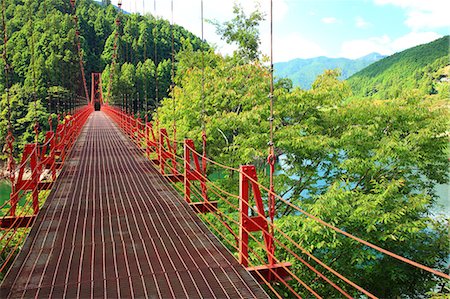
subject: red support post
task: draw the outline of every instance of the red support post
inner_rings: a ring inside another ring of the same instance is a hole
[[[39,152],[39,148],[37,144],[34,144],[35,149],[31,154],[30,160],[30,164],[32,175],[32,182],[33,182],[31,186],[32,190],[33,204],[33,208],[34,214],[37,214],[39,210],[39,190],[40,192],[39,186],[41,170],[40,169]]]
[[[247,267],[248,265],[248,236],[249,232],[262,231],[266,248],[269,266],[274,264],[273,259],[274,248],[273,243],[273,237],[269,232],[268,225],[263,204],[260,190],[258,185],[250,180],[249,177],[256,181],[257,181],[257,176],[255,166],[249,165],[240,167],[240,247],[239,262]],[[250,186],[252,189],[258,213],[257,216],[249,217],[249,196]]]
[[[41,157],[40,159],[44,169],[50,169],[52,176],[52,181],[56,180],[55,154],[55,148],[56,144],[55,135],[53,131],[50,131],[46,133],[46,135],[44,145],[41,152]]]
[[[139,116],[138,117],[134,119],[134,123],[133,138],[134,142],[139,146]]]
[[[39,209],[38,203],[39,187],[39,179],[40,175],[39,166],[38,148],[36,144],[26,144],[24,148],[21,162],[21,166],[19,170],[18,176],[13,188],[13,192],[11,194],[10,201],[11,203],[10,216],[15,216],[18,201],[19,191],[32,191],[33,207],[34,212],[37,213]],[[30,164],[31,171],[31,175],[30,179],[24,179],[25,169],[28,159]]]
[[[174,148],[169,140],[167,131],[165,128],[161,128],[160,130],[158,146],[159,156],[160,168],[161,174],[165,175],[165,165],[168,160],[172,163],[170,166],[172,177],[179,177],[180,175],[177,169],[177,165],[175,153]]]
[[[160,173],[164,175],[165,173],[165,158],[163,155],[163,133],[165,129],[161,129],[159,130],[158,149],[158,156],[160,169]]]
[[[133,118],[132,116],[128,114],[127,116],[128,118],[128,135],[132,136],[133,134]]]
[[[191,204],[199,212],[205,213],[215,211],[217,208],[217,201],[210,201],[207,195],[206,178],[206,174],[203,170],[204,168],[200,166],[199,157],[193,151],[195,147],[193,140],[189,139],[185,139],[184,144],[184,197],[185,201]],[[191,197],[191,181],[199,181],[200,183],[202,195],[202,202],[197,202],[193,203]],[[194,164],[195,168],[192,170],[191,164],[191,154]]]
[[[192,146],[194,145],[193,140],[187,139],[185,139],[184,142],[184,198],[187,203],[191,203],[191,190],[190,186],[191,184],[190,182],[192,178],[190,177],[191,171],[191,167],[190,150],[188,146]]]
[[[17,202],[16,187],[15,166],[15,161],[13,155],[14,142],[15,140],[11,131],[9,131],[6,138],[7,146],[9,155],[8,160],[8,165],[9,177],[11,184],[11,195],[10,193],[11,211],[13,207],[13,202],[16,206]],[[14,208],[13,215],[15,215],[15,205]]]
[[[150,133],[149,130],[148,117],[146,114],[145,119],[145,136],[146,152],[146,156],[148,160],[150,157],[150,144],[149,146],[150,140],[149,141],[150,137],[149,135]]]
[[[55,137],[56,139],[56,155],[58,155],[59,161],[58,165],[58,169],[60,169],[65,159],[66,149],[66,131],[65,124],[58,124]]]
[[[52,175],[52,181],[55,181],[56,179],[56,161],[55,157],[56,147],[56,140],[55,135],[52,131],[52,138],[50,144],[50,148],[49,159],[50,167]]]
[[[243,266],[248,267],[249,263],[249,233],[260,231],[263,235],[264,242],[267,255],[267,265],[264,265],[256,267],[247,268],[251,273],[256,271],[260,274],[252,273],[256,278],[263,274],[268,281],[275,280],[274,273],[276,273],[281,277],[288,277],[289,275],[285,269],[291,265],[287,263],[277,264],[275,262],[274,255],[275,251],[273,235],[269,229],[269,221],[266,217],[266,215],[260,189],[256,182],[258,180],[255,166],[251,165],[240,166],[239,206],[240,216],[239,239],[239,261]],[[254,216],[249,216],[250,195],[250,187],[252,191],[258,215]]]

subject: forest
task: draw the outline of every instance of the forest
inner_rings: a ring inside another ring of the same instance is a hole
[[[420,95],[438,95],[442,98],[448,98],[448,85],[438,83],[441,78],[445,76],[444,68],[449,65],[450,56],[449,51],[450,36],[448,35],[439,39],[427,44],[417,46],[395,54],[369,66],[352,76],[348,81],[355,95],[382,99],[385,98],[392,98],[403,97],[409,92],[414,91],[420,93]]]
[[[56,116],[86,102],[84,94],[76,42],[76,30],[73,11],[69,1],[49,0],[39,1],[23,0],[5,0],[5,16],[8,40],[6,52],[6,56],[9,66],[8,80],[13,126],[18,148],[33,140],[35,134],[30,134],[34,125],[35,113],[40,126],[46,127],[51,113],[56,122]],[[92,0],[79,0],[77,4],[76,15],[78,20],[82,52],[88,89],[90,89],[90,73],[95,72],[103,72],[104,82],[108,83],[109,67],[111,63],[115,30],[120,30],[118,48],[118,65],[122,66],[116,70],[121,76],[115,76],[114,96],[121,97],[126,94],[130,97],[141,98],[140,102],[148,102],[149,106],[155,107],[155,103],[166,96],[171,82],[171,27],[168,21],[148,16],[142,16],[135,14],[121,14],[121,28],[114,27],[118,9],[111,5],[105,6]],[[177,52],[180,48],[183,40],[189,40],[196,50],[203,42],[180,26],[174,26],[174,47]],[[3,141],[7,128],[7,116],[5,92],[5,72],[1,73],[0,90],[3,96],[1,106],[0,136]],[[155,80],[142,80],[146,78],[155,77],[156,73],[160,85],[158,99],[155,94]],[[5,70],[5,63],[3,59],[0,63],[0,69]],[[1,52],[4,47],[2,38]],[[127,86],[130,81],[134,86]]]
[[[381,247],[443,272],[447,271],[450,250],[448,246],[449,222],[448,215],[435,215],[430,211],[436,199],[434,185],[448,183],[448,100],[448,82],[439,81],[449,60],[442,45],[449,41],[447,37],[428,46],[435,50],[424,62],[413,57],[424,57],[420,47],[402,56],[389,57],[343,81],[339,79],[339,70],[328,70],[316,78],[309,91],[293,86],[289,79],[277,78],[274,90],[274,144],[278,158],[275,190],[279,195],[312,214]],[[214,48],[181,27],[149,15],[119,13],[116,7],[87,0],[77,1],[77,13],[84,61],[89,86],[90,72],[102,72],[104,96],[111,87],[111,94],[105,100],[137,115],[147,115],[173,133],[180,147],[184,138],[192,138],[197,146],[202,145],[202,129],[207,133],[207,158],[232,167],[255,163],[261,181],[267,186],[269,180],[266,161],[269,137],[269,95],[271,69],[266,56],[261,53],[258,25],[266,17],[259,11],[246,15],[239,6],[235,6],[235,18],[223,24],[216,23],[218,33],[228,42],[237,45],[236,53],[225,57],[215,52]],[[30,1],[6,0],[6,29],[9,39],[5,56],[11,67],[1,77],[1,99],[0,141],[5,141],[10,110],[17,156],[23,144],[32,140],[35,120],[44,128],[48,118],[66,112],[83,103],[72,8],[69,2],[56,0]],[[276,208],[275,225],[319,259],[327,261],[342,274],[381,298],[445,298],[450,292],[449,281],[401,263],[325,228],[280,203]],[[335,292],[304,267],[296,264],[295,273],[326,298],[334,298]],[[226,190],[238,191],[237,174],[220,171],[211,165],[208,175]],[[117,67],[110,78],[115,30],[119,32]],[[391,60],[403,61],[393,72],[380,71]],[[288,262],[291,257],[289,252],[280,247],[276,253]],[[308,292],[300,285],[292,284],[294,289],[308,299]],[[237,213],[219,205],[221,210],[236,218]],[[218,220],[206,214],[205,219],[213,223]],[[289,293],[280,285],[276,285],[287,297]],[[358,296],[354,289],[347,288],[350,295]],[[175,54],[172,61],[172,33]],[[6,106],[8,93],[11,109]],[[0,68],[6,69],[4,59]],[[121,26],[115,25],[118,16]],[[289,248],[301,255],[297,248]]]

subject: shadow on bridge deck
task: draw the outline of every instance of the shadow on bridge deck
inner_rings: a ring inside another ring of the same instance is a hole
[[[267,294],[251,276],[220,243],[176,192],[164,180],[132,143],[119,130],[103,112],[93,112],[73,151],[44,206],[41,210],[22,250],[1,285],[0,298],[41,297],[87,298],[91,297],[118,298],[149,297],[172,298],[267,298]]]

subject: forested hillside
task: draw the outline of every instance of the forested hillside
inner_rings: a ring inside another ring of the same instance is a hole
[[[445,67],[450,64],[450,55],[449,53],[450,37],[446,36],[427,44],[420,45],[395,54],[379,61],[371,65],[350,77],[348,81],[355,95],[360,96],[367,96],[386,99],[404,96],[413,92],[423,95],[441,94],[442,97],[448,97],[448,84],[439,84]]]
[[[377,53],[373,53],[357,59],[319,57],[307,59],[294,59],[287,62],[283,62],[275,63],[274,67],[275,71],[275,75],[279,78],[290,78],[295,86],[299,86],[304,89],[310,89],[312,84],[317,76],[321,74],[326,70],[331,69],[339,69],[341,73],[340,79],[346,79],[355,73],[361,70],[367,66],[385,57]]]
[[[8,41],[6,56],[9,65],[8,80],[14,133],[18,146],[33,139],[34,114],[34,99],[36,99],[37,119],[40,125],[45,128],[50,113],[61,113],[80,102],[79,95],[84,96],[76,44],[76,31],[72,8],[69,1],[45,0],[41,1],[25,0],[5,0],[5,17]],[[146,94],[146,99],[151,106],[155,101],[154,74],[157,67],[159,80],[160,99],[166,95],[170,84],[171,28],[169,21],[156,19],[149,15],[144,17],[134,14],[122,14],[118,47],[118,70],[124,67],[123,78],[115,78],[114,97],[121,98],[124,91],[130,96]],[[102,72],[111,62],[117,8],[111,5],[103,5],[92,0],[80,0],[75,2],[78,20],[87,84],[90,89],[90,73],[95,72]],[[5,72],[0,73],[0,91],[2,95],[0,129],[0,140],[4,141],[7,125],[7,110],[5,88]],[[197,50],[202,41],[181,27],[174,25],[174,45],[176,52],[180,49],[182,40],[189,40]],[[140,78],[141,85],[134,84],[136,73]],[[143,77],[149,82],[144,93]],[[133,87],[126,84],[131,79],[126,76],[133,78]],[[5,64],[1,59],[0,68],[4,70]],[[1,53],[4,47],[2,37],[0,48]],[[155,47],[157,52],[157,58],[155,62]]]

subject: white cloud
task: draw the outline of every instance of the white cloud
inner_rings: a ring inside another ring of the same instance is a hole
[[[327,55],[326,51],[322,49],[320,45],[302,36],[298,33],[294,32],[288,34],[284,34],[276,32],[274,39],[274,61],[277,62],[287,61],[296,58],[310,58],[319,56],[323,56]],[[262,45],[263,53],[267,55],[269,54],[269,34],[267,33],[262,36]]]
[[[266,16],[266,20],[261,25],[261,37],[269,32],[269,24],[270,2],[266,1],[259,1],[239,0],[235,1],[223,0],[204,0],[204,18],[221,22],[229,20],[233,17],[233,8],[234,2],[241,4],[247,14],[253,11],[258,3],[260,3],[260,9]],[[198,36],[201,36],[201,17],[200,0],[193,1],[179,0],[174,0],[174,22],[184,27]],[[220,37],[216,34],[214,26],[205,22],[204,25],[204,36],[207,41],[216,45],[219,52],[225,55],[232,53],[235,47],[228,45],[220,39]],[[154,14],[154,1],[150,0],[137,0],[133,1],[123,1],[123,9],[130,12],[149,13]],[[274,0],[274,10],[273,15],[275,24],[283,20],[288,12],[288,7],[287,0]],[[156,15],[165,19],[171,20],[171,1],[166,0],[164,1],[156,0]],[[262,46],[263,53],[268,53],[268,47]],[[117,4],[117,0],[112,0],[112,4]]]
[[[338,22],[338,20],[336,18],[332,17],[325,17],[321,19],[321,23],[322,22],[326,24],[333,24]]]
[[[364,29],[370,27],[371,25],[372,24],[368,22],[363,18],[361,16],[357,16],[355,19],[355,25],[356,27]]]
[[[384,35],[380,37],[372,37],[367,39],[353,40],[344,42],[341,47],[341,51],[340,56],[353,59],[358,58],[371,53],[376,52],[385,55],[390,54],[388,49],[388,45],[391,41],[387,35]]]
[[[427,43],[428,43],[442,36],[434,32],[411,32],[394,40],[393,40],[387,35],[365,39],[347,41],[342,44],[340,56],[355,59],[366,55],[375,52],[385,55],[389,55],[417,45]]]
[[[416,46],[421,44],[428,43],[441,37],[441,35],[434,32],[412,32],[410,33],[405,35],[398,38],[393,41],[391,46],[394,52],[402,51],[402,50]]]
[[[380,5],[392,5],[397,6],[405,10],[407,16],[405,23],[408,27],[415,31],[423,29],[433,29],[437,28],[450,27],[450,19],[449,15],[450,7],[450,0],[374,0],[375,4]]]

